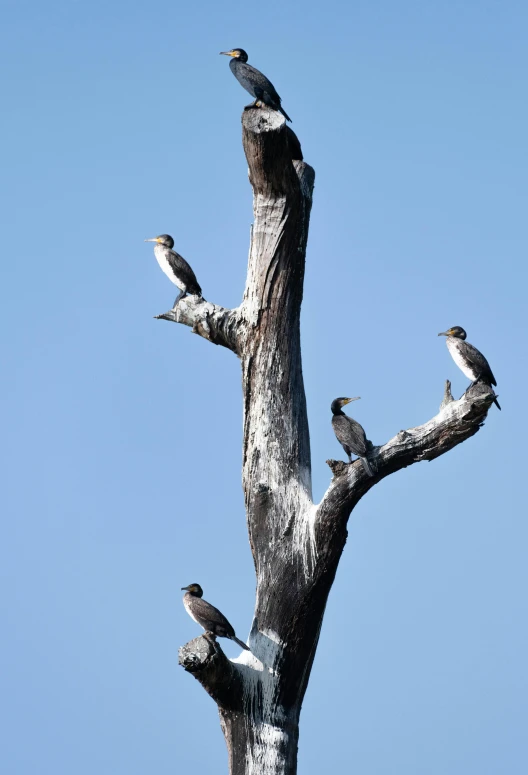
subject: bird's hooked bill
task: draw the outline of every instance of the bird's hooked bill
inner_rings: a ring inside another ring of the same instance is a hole
[[[229,51],[221,52],[218,53],[221,55],[235,56],[234,51],[232,50]]]
[[[159,241],[159,237],[155,237],[157,238],[152,238],[146,239],[143,241],[148,242],[157,242]]]
[[[360,400],[360,397],[355,397],[351,398],[348,398],[343,401],[344,406],[345,405],[356,400]]]

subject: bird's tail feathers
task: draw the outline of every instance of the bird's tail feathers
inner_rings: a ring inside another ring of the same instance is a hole
[[[292,124],[292,120],[291,119],[282,107],[283,106],[279,106],[278,110],[286,119],[288,121]]]
[[[493,401],[499,410],[501,410],[501,407],[497,399],[497,398],[496,394],[493,399]]]
[[[229,637],[231,638],[230,639],[234,641],[241,647],[246,650],[250,650],[248,646],[242,641],[235,636],[237,635],[233,635]]]

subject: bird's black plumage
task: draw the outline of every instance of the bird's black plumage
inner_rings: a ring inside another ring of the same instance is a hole
[[[341,397],[334,400],[331,405],[332,417],[332,426],[336,437],[343,447],[349,459],[349,462],[352,462],[351,454],[355,454],[361,459],[364,469],[369,476],[375,476],[372,467],[367,457],[368,453],[368,445],[365,432],[362,426],[352,418],[344,414],[341,407],[357,399]]]
[[[195,583],[181,589],[187,590],[183,598],[183,602],[186,609],[189,614],[206,632],[210,632],[219,637],[225,637],[234,641],[245,650],[250,650],[248,646],[242,641],[236,637],[234,629],[224,615],[216,608],[206,601],[202,599],[203,591],[199,584]]]
[[[491,387],[497,385],[494,375],[487,360],[481,352],[475,347],[466,341],[467,333],[461,326],[455,326],[444,332],[439,333],[438,336],[446,336],[446,343],[449,351],[454,361],[465,375],[472,380],[472,384],[481,382]],[[494,402],[499,409],[501,408],[495,396]]]
[[[260,102],[273,109],[280,112],[287,120],[291,122],[290,118],[281,106],[281,99],[273,85],[266,76],[258,70],[247,63],[248,57],[247,53],[242,49],[233,49],[229,51],[221,53],[232,57],[230,64],[230,69],[239,82],[255,99],[255,103],[247,107],[255,107]]]
[[[180,254],[173,250],[174,240],[170,235],[164,234],[157,237],[146,240],[148,242],[157,242],[154,250],[154,254],[161,269],[176,286],[180,289],[180,293],[174,302],[173,309],[174,309],[182,297],[188,293],[193,295],[202,296],[202,291],[193,270],[187,262]]]

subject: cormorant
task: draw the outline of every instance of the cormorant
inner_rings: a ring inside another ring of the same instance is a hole
[[[154,249],[154,254],[161,269],[167,276],[181,291],[175,300],[172,310],[174,310],[182,297],[188,293],[202,297],[202,293],[201,288],[191,267],[182,256],[172,249],[174,245],[174,239],[169,235],[163,234],[154,238],[146,239],[145,242],[153,242],[157,243]]]
[[[246,650],[250,650],[246,644],[236,637],[235,632],[232,626],[221,612],[209,603],[202,599],[203,591],[199,584],[193,583],[181,589],[187,590],[183,598],[184,607],[193,620],[203,627],[206,632],[209,632],[219,637],[225,637],[234,641],[241,647]]]
[[[281,113],[287,120],[291,122],[290,118],[281,106],[281,99],[271,82],[258,70],[247,63],[248,57],[247,53],[243,49],[237,48],[224,52],[220,52],[220,54],[232,57],[230,64],[230,69],[241,85],[255,98],[255,102],[246,108],[258,107],[260,102]]]
[[[365,432],[361,425],[342,411],[342,407],[351,402],[359,399],[359,397],[351,398],[341,397],[336,399],[331,403],[332,419],[332,426],[336,437],[343,447],[349,459],[350,464],[352,461],[351,454],[354,453],[361,459],[364,469],[369,476],[375,476],[372,468],[367,458],[368,450]]]
[[[459,326],[449,328],[446,332],[440,332],[437,336],[447,336],[446,343],[451,355],[456,364],[467,377],[472,380],[471,387],[479,381],[491,387],[497,385],[496,381],[488,362],[481,352],[472,345],[465,341],[467,335],[465,330]],[[493,400],[500,411],[501,408],[496,397]]]

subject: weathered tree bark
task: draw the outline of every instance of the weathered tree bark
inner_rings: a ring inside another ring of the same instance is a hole
[[[296,770],[299,716],[312,665],[327,599],[346,540],[348,516],[361,497],[382,478],[417,461],[434,459],[476,433],[481,426],[493,399],[489,388],[480,384],[470,389],[459,401],[453,400],[448,382],[440,412],[424,425],[401,432],[381,447],[373,448],[370,458],[376,467],[376,476],[368,477],[359,461],[349,464],[328,460],[334,476],[319,506],[312,503],[309,433],[301,362],[300,321],[306,247],[315,171],[301,160],[292,161],[292,149],[297,147],[278,112],[254,108],[243,113],[243,141],[254,198],[254,219],[245,292],[241,306],[231,311],[194,297],[183,298],[177,310],[158,317],[190,325],[195,333],[238,354],[242,367],[244,417],[243,480],[249,537],[256,570],[257,596],[249,643],[251,650],[230,661],[211,635],[200,636],[180,649],[180,664],[197,678],[217,704],[228,750],[231,775],[292,775]]]

